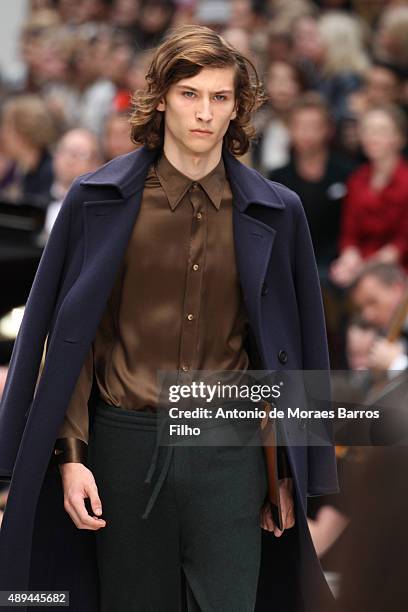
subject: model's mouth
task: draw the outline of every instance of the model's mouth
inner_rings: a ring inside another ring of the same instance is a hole
[[[199,130],[189,130],[192,132],[198,134],[212,134],[212,132],[211,131]]]

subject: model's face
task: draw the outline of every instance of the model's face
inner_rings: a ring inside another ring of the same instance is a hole
[[[402,284],[396,283],[391,286],[386,286],[374,276],[369,275],[362,279],[354,289],[351,296],[353,301],[366,321],[382,329],[386,328],[403,296],[404,288]]]
[[[230,121],[236,117],[234,86],[234,67],[229,68],[203,68],[195,77],[185,78],[171,85],[165,97],[156,108],[165,113],[165,146],[168,150],[174,148],[193,155],[206,156],[218,148],[221,152],[223,138],[229,126]]]

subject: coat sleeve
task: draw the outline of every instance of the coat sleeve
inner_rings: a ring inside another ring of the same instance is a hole
[[[316,376],[309,375],[309,379],[312,383],[317,380],[325,409],[329,409],[331,403],[329,362],[326,331],[322,299],[316,263],[309,230],[303,207],[298,197],[295,248],[295,285],[297,297],[301,330],[302,355],[303,359],[302,368],[305,373],[306,387],[308,378],[307,371],[316,370]],[[308,419],[307,427],[308,433],[308,496],[339,492],[334,445],[332,420],[328,419]],[[320,409],[320,405],[311,408]]]
[[[57,298],[63,272],[70,230],[72,206],[78,195],[78,187],[81,176],[77,178],[69,190],[63,202],[42,255],[26,304],[23,317],[13,349],[0,408],[0,479],[10,479],[27,418],[35,392],[43,350]]]

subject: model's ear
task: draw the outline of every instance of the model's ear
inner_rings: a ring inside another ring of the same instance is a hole
[[[237,105],[235,105],[230,117],[230,120],[232,120],[236,119],[237,113]]]
[[[165,111],[165,101],[163,97],[158,104],[157,103],[156,110],[161,112]]]

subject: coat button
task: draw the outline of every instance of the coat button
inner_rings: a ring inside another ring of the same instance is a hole
[[[284,364],[287,362],[288,358],[287,352],[284,350],[280,350],[278,354],[278,358],[281,363]]]
[[[269,288],[266,282],[264,282],[262,286],[262,288],[261,293],[263,297],[269,293]]]

